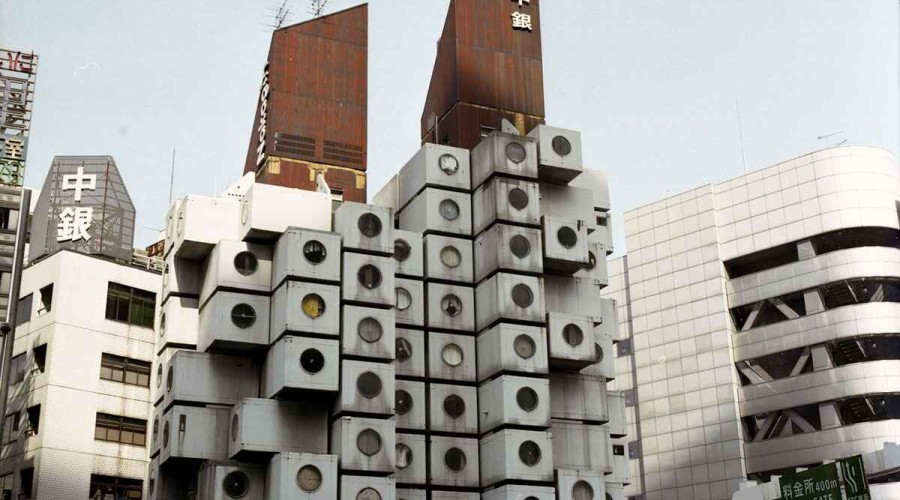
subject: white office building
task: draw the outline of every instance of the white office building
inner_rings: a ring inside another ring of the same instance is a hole
[[[649,499],[730,499],[746,480],[764,482],[790,471],[862,454],[874,498],[900,498],[895,442],[900,443],[900,307],[900,234],[898,216],[900,185],[896,158],[882,150],[865,147],[839,147],[803,156],[715,185],[709,185],[624,213],[627,256],[610,261],[610,285],[604,292],[618,301],[622,336],[618,348],[616,388],[626,394],[632,483],[625,492],[630,496]]]

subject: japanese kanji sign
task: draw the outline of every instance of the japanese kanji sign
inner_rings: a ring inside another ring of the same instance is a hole
[[[35,54],[21,52],[0,48],[0,184],[21,186],[24,180],[25,158],[27,150],[27,139],[29,134],[34,87],[38,58]]]
[[[836,463],[831,463],[802,472],[783,476],[779,481],[782,500],[842,500]]]
[[[861,455],[857,455],[849,458],[838,460],[838,464],[843,482],[847,500],[870,500],[870,494],[863,461]]]
[[[512,0],[518,3],[518,7],[520,11],[514,11],[511,15],[513,29],[532,31],[533,30],[532,19],[531,15],[521,12],[521,10],[526,4],[530,5],[531,0]]]

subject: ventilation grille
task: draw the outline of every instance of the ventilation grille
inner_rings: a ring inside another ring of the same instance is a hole
[[[324,149],[323,158],[327,160],[332,160],[361,165],[363,162],[363,147],[330,141],[324,141]]]
[[[287,153],[310,157],[314,157],[316,150],[315,145],[316,141],[315,138],[294,135],[281,133],[275,133],[275,143],[274,148],[275,152]]]

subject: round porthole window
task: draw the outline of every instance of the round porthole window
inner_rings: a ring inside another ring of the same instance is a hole
[[[357,225],[360,232],[367,237],[377,237],[382,231],[382,224],[380,220],[376,215],[369,213],[365,213],[359,217]]]
[[[525,284],[518,284],[513,287],[511,293],[512,299],[515,304],[521,308],[526,308],[532,305],[534,299],[532,290]]]
[[[302,369],[310,374],[314,374],[320,372],[324,368],[325,360],[324,356],[318,349],[310,348],[305,350],[301,353],[299,362]]]
[[[166,315],[167,314],[163,313],[160,315],[159,326],[159,333],[160,337],[164,337],[166,330]]]
[[[523,190],[517,187],[510,190],[507,195],[508,201],[511,206],[517,210],[524,210],[528,206],[529,202],[529,198],[527,193]]]
[[[541,451],[538,445],[532,441],[524,441],[519,448],[519,458],[526,466],[532,467],[538,464],[541,459]]]
[[[456,344],[450,343],[443,347],[441,354],[442,359],[445,364],[451,367],[456,367],[462,364],[464,356],[462,348]]]
[[[304,258],[313,265],[319,264],[324,261],[327,255],[327,251],[325,245],[316,240],[311,240],[304,243],[302,250]]]
[[[510,142],[505,149],[507,158],[514,163],[518,164],[522,162],[526,159],[527,154],[525,149],[520,143],[516,142]]]
[[[170,434],[170,425],[168,421],[167,420],[164,424],[163,429],[163,447],[166,448],[168,447]]]
[[[562,335],[564,340],[568,344],[572,347],[578,347],[583,341],[584,336],[582,331],[580,327],[574,324],[567,324],[563,329]]]
[[[238,273],[244,276],[249,276],[255,273],[258,268],[258,259],[252,252],[246,251],[241,251],[234,258],[234,266]]]
[[[163,368],[162,363],[158,363],[157,374],[157,388],[161,387],[162,383],[163,373]]]
[[[452,200],[446,199],[441,201],[439,205],[439,211],[442,217],[447,220],[450,221],[456,220],[460,214],[460,209],[458,204]]]
[[[410,293],[406,289],[401,287],[396,287],[395,292],[396,308],[401,311],[405,311],[411,306],[412,298]]]
[[[249,479],[245,474],[239,471],[233,471],[226,475],[223,481],[223,490],[227,496],[233,499],[240,499],[247,495],[249,488]]]
[[[302,309],[305,315],[313,319],[321,317],[325,311],[325,302],[323,298],[316,294],[308,294],[302,299],[301,304]]]
[[[321,471],[316,467],[312,465],[305,465],[297,472],[296,480],[298,487],[305,492],[313,492],[318,490],[321,486],[323,477]]]
[[[453,155],[449,154],[443,154],[439,159],[439,169],[447,175],[454,175],[458,170],[459,166],[459,162]]]
[[[370,264],[368,264],[361,267],[358,273],[358,280],[363,287],[370,290],[377,288],[381,284],[382,276],[378,268]]]
[[[531,387],[522,387],[517,391],[516,400],[519,407],[526,412],[531,412],[535,410],[539,403],[539,398],[537,393]]]
[[[409,413],[413,407],[414,403],[411,395],[406,391],[401,389],[395,391],[395,408],[396,414],[401,415],[405,415]]]
[[[455,268],[459,266],[461,262],[462,258],[460,253],[455,247],[449,246],[445,246],[441,251],[440,256],[442,263],[446,266],[450,268]]]
[[[460,472],[466,467],[466,457],[464,452],[460,448],[453,447],[446,451],[444,458],[445,465],[453,472]]]
[[[356,500],[382,500],[382,496],[378,491],[373,488],[367,487],[360,491],[356,496]]]
[[[595,343],[595,350],[596,362],[599,362],[598,363],[602,361],[604,357],[604,352],[601,346],[600,345]]]
[[[372,399],[378,396],[382,391],[382,381],[377,375],[371,372],[365,372],[357,378],[357,389],[366,399]]]
[[[530,253],[531,249],[531,245],[528,239],[521,235],[513,235],[509,241],[509,247],[514,256],[520,259],[527,257]]]
[[[577,482],[573,487],[572,496],[574,500],[593,500],[594,496],[594,492],[592,487],[587,482],[582,480]]]
[[[256,320],[256,314],[254,309],[250,305],[242,303],[234,306],[231,312],[231,318],[234,325],[241,329],[246,329],[252,327]]]
[[[521,359],[529,359],[535,355],[536,349],[536,345],[534,341],[529,335],[521,334],[515,338],[513,346],[516,353]]]
[[[576,232],[572,228],[567,226],[563,226],[557,230],[557,240],[564,248],[568,249],[572,248],[576,245],[578,241],[578,237]]]
[[[172,390],[174,381],[174,370],[172,366],[170,366],[167,371],[166,380],[166,391],[169,392]]]
[[[406,445],[402,443],[398,443],[396,446],[396,464],[398,469],[405,469],[412,464],[413,458],[412,450]]]
[[[380,435],[373,429],[365,429],[357,435],[357,447],[360,452],[367,456],[373,456],[381,451],[382,447],[382,440]]]
[[[446,414],[453,419],[457,419],[465,413],[466,406],[464,400],[459,396],[454,394],[446,397],[443,402],[443,409]]]
[[[569,140],[565,137],[560,135],[553,138],[551,144],[553,151],[560,156],[564,157],[569,155],[572,151],[572,146]]]
[[[237,414],[235,414],[232,419],[231,426],[231,437],[233,441],[237,440],[239,433],[239,418]]]
[[[402,239],[397,239],[394,244],[394,259],[399,262],[403,262],[407,260],[410,256],[411,252],[411,248],[408,242]]]
[[[382,324],[375,319],[370,317],[368,317],[361,320],[358,325],[358,334],[361,339],[368,343],[375,343],[382,337],[383,333]]]
[[[441,304],[441,308],[448,316],[453,317],[459,315],[462,310],[462,304],[461,299],[457,296],[453,294],[448,294],[442,299]]]
[[[407,339],[403,338],[395,338],[395,356],[398,362],[404,362],[408,360],[412,355],[413,351],[411,343]]]

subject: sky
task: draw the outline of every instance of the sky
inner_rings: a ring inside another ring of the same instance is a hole
[[[583,131],[585,166],[609,171],[617,253],[625,251],[621,213],[706,183],[715,183],[841,142],[877,146],[897,154],[900,147],[898,120],[900,85],[900,3],[895,0],[543,0],[541,6],[547,124]],[[217,195],[241,175],[271,33],[272,14],[282,0],[0,0],[0,46],[33,50],[40,56],[25,185],[40,188],[54,155],[113,155],[137,207],[136,245],[144,246],[156,240],[169,204],[170,164],[175,149],[175,198],[188,194]],[[370,198],[419,148],[419,120],[449,0],[371,0],[370,11],[368,170]],[[289,24],[310,19],[307,0],[288,0]],[[357,5],[358,1],[330,0],[326,13]]]

